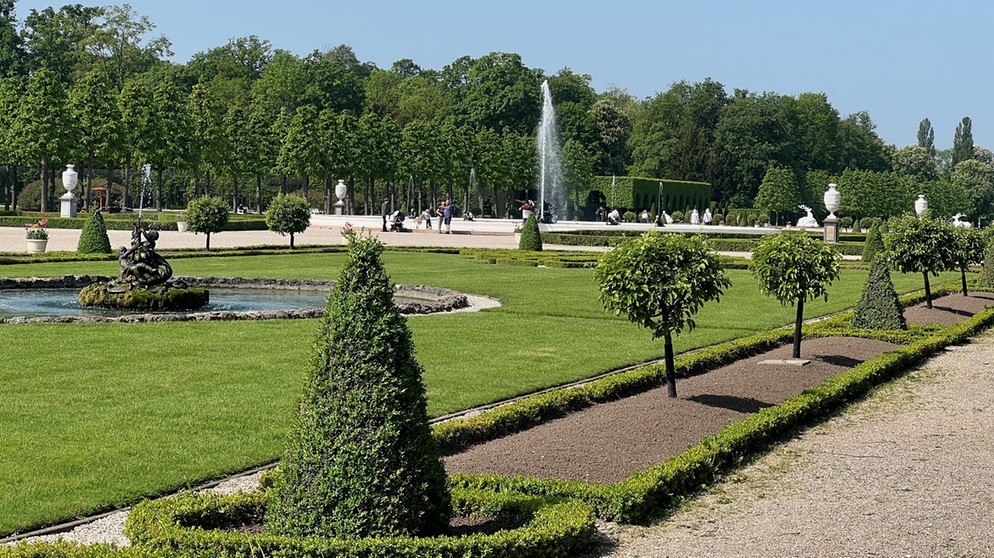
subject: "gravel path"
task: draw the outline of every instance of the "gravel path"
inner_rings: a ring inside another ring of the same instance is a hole
[[[648,527],[601,525],[605,545],[589,556],[612,558],[655,557],[826,557],[879,556],[913,557],[994,556],[994,332],[987,332],[966,346],[952,347],[906,377],[880,389],[870,398],[831,420],[778,447],[656,525]]]

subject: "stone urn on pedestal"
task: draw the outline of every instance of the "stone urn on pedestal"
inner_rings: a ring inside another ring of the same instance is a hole
[[[834,213],[839,209],[841,198],[841,194],[837,189],[836,183],[830,183],[829,188],[825,193],[823,199],[824,204],[829,213],[823,222],[823,241],[830,243],[837,243],[839,240],[839,224],[838,219]]]
[[[344,212],[344,198],[347,196],[348,188],[343,179],[339,179],[335,187],[335,194],[338,200],[334,205],[334,211],[336,215],[342,215]]]
[[[73,218],[77,216],[76,199],[72,192],[78,184],[78,174],[74,169],[74,165],[68,164],[66,169],[62,174],[63,187],[66,189],[66,193],[60,197],[61,207],[60,216],[63,218]]]

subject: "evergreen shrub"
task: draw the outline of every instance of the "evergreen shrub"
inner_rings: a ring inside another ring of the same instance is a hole
[[[534,211],[525,222],[521,232],[521,237],[519,243],[519,249],[526,251],[542,251],[543,247],[541,235],[537,219]]]
[[[885,250],[883,238],[880,230],[881,226],[878,222],[872,222],[865,240],[861,257],[864,262],[871,263]]]
[[[856,307],[853,320],[853,327],[865,329],[907,329],[907,323],[903,315],[903,308],[892,282],[888,266],[885,258],[877,258],[872,267],[859,302]],[[876,226],[872,230],[877,231]]]
[[[112,253],[112,249],[107,231],[102,215],[99,211],[94,211],[91,217],[83,227],[78,243],[77,248],[77,253],[90,253],[107,254]]]
[[[444,469],[428,423],[426,395],[421,366],[416,362],[411,331],[393,301],[393,286],[381,262],[382,244],[373,237],[360,237],[349,235],[349,257],[332,291],[321,323],[301,405],[287,444],[265,518],[267,532],[290,537],[322,537],[347,538],[431,535],[446,531],[452,509]]]

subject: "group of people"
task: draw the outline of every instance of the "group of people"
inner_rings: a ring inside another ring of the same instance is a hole
[[[383,224],[382,228],[383,232],[394,231],[404,231],[402,222],[406,219],[402,211],[390,212],[391,206],[389,198],[384,198],[381,207],[381,216],[383,220]],[[455,205],[450,199],[446,199],[435,211],[435,215],[438,220],[438,230],[439,234],[451,234],[451,221],[456,209]],[[416,219],[416,227],[420,227],[422,223],[430,230],[432,227],[432,213],[429,209],[425,209]],[[388,229],[388,220],[390,221]]]
[[[618,208],[614,208],[608,213],[602,205],[597,211],[596,217],[598,221],[603,221],[610,225],[619,225],[623,220]],[[689,218],[691,225],[710,225],[713,221],[713,217],[710,208],[705,209],[702,216],[695,207],[692,211]],[[672,224],[673,220],[664,210],[656,219],[657,224]],[[650,223],[650,217],[648,210],[643,209],[638,218],[641,223]]]

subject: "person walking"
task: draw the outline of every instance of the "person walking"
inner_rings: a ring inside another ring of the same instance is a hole
[[[445,202],[439,204],[438,208],[436,210],[436,214],[438,225],[438,234],[444,234],[443,228],[444,218]]]
[[[387,220],[390,214],[390,207],[389,198],[385,197],[381,206],[382,228],[383,233],[388,231],[387,224]]]

